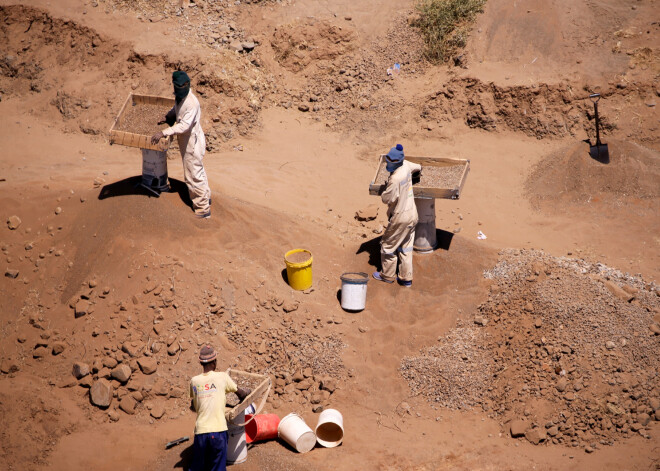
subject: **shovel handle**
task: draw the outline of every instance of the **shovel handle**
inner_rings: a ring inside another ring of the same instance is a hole
[[[593,103],[597,103],[600,99],[601,95],[599,93],[595,93],[590,95],[589,96]]]

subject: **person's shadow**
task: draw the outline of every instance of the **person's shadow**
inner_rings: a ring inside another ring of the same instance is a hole
[[[99,200],[115,197],[134,195],[142,195],[152,197],[159,197],[158,193],[151,189],[146,188],[140,184],[142,180],[142,176],[134,176],[103,186],[98,197]],[[192,202],[189,195],[188,189],[185,183],[177,179],[169,178],[170,189],[168,193],[177,193],[184,204],[192,209]]]
[[[192,459],[193,453],[193,446],[192,444],[187,447],[181,451],[180,455],[180,459],[176,464],[175,462],[174,468],[181,468],[188,471]]]
[[[376,237],[361,244],[356,253],[356,255],[366,252],[369,254],[368,264],[378,269],[381,263],[380,251],[381,251],[380,247],[381,237]],[[454,234],[444,230],[436,229],[437,246],[435,250],[443,250],[448,251],[450,247]]]

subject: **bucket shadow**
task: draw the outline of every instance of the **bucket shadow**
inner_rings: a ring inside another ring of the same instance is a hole
[[[281,272],[281,276],[283,280],[287,285],[289,284],[288,280],[288,276],[286,268],[284,268]]]
[[[175,463],[174,468],[180,468],[188,471],[193,455],[193,446],[192,444],[187,447],[181,451],[179,462]]]
[[[158,197],[156,194],[140,185],[142,176],[134,176],[103,186],[100,191],[98,197],[99,201],[109,198],[133,195],[141,195],[151,197]],[[188,189],[185,183],[177,179],[169,178],[170,185],[170,189],[169,193],[177,193],[184,204],[192,209],[192,202],[189,195]]]

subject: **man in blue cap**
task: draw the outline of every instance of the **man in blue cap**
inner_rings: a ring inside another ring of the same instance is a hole
[[[375,279],[391,284],[396,279],[401,286],[411,287],[413,276],[413,266],[412,262],[415,227],[418,221],[418,214],[414,200],[412,180],[412,173],[421,170],[421,165],[404,160],[403,146],[399,143],[385,155],[386,169],[390,173],[385,190],[381,196],[383,203],[388,204],[388,225],[381,238],[381,259],[382,269],[373,273]],[[400,262],[399,273],[397,277],[397,256]]]
[[[184,177],[196,216],[200,218],[210,218],[211,193],[203,163],[206,145],[204,133],[201,126],[201,109],[198,99],[190,90],[190,79],[186,72],[180,71],[175,71],[172,76],[175,99],[175,105],[167,114],[161,124],[165,122],[171,126],[152,135],[151,142],[155,145],[161,138],[176,134],[183,163]]]

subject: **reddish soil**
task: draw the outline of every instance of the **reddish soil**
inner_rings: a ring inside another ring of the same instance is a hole
[[[198,349],[207,342],[219,348],[219,365],[271,375],[273,386],[265,410],[281,416],[298,411],[313,428],[321,408],[337,408],[345,417],[343,446],[297,454],[277,440],[252,446],[243,470],[657,469],[660,442],[659,317],[660,238],[658,109],[659,37],[655,2],[596,0],[580,6],[572,2],[489,0],[455,66],[424,63],[419,35],[409,24],[413,3],[392,1],[194,2],[179,9],[179,1],[71,0],[0,0],[0,97],[2,156],[0,160],[0,293],[0,417],[2,424],[1,469],[184,470],[191,454],[190,442],[165,451],[167,441],[192,434],[195,417],[186,398],[189,378],[199,372]],[[364,312],[344,313],[337,300],[341,273],[377,270],[381,228],[387,224],[384,207],[374,221],[356,221],[355,212],[379,202],[367,193],[379,156],[400,141],[408,154],[470,159],[470,172],[460,200],[436,200],[440,249],[414,258],[415,275],[412,290],[370,281]],[[155,199],[136,188],[142,163],[137,149],[108,145],[108,130],[130,92],[169,97],[171,72],[178,66],[188,71],[200,102],[208,146],[205,163],[213,194],[212,219],[197,220],[190,209],[177,152],[171,150],[168,170],[174,191]],[[313,252],[313,289],[297,293],[286,284],[284,253],[301,247]],[[595,141],[593,107],[586,95],[601,92],[602,141],[609,145],[610,164],[591,160],[586,140]],[[109,408],[96,407],[89,389],[108,383],[111,389]],[[89,366],[89,374],[72,375],[78,362]],[[385,71],[397,61],[402,71],[389,77]]]

